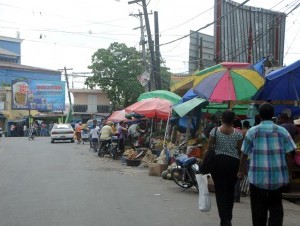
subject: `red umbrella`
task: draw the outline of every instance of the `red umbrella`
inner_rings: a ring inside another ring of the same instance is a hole
[[[143,117],[136,118],[132,117],[130,119],[126,117],[125,109],[122,110],[116,111],[111,114],[107,120],[108,121],[116,122],[120,122],[122,121],[127,122],[139,120],[143,120],[145,118]]]
[[[113,112],[109,117],[107,120],[107,121],[118,122],[123,121],[125,121],[129,120],[125,117],[125,109],[122,110]]]
[[[146,117],[151,118],[168,119],[169,115],[171,111],[171,107],[172,103],[169,101],[164,99],[156,98],[148,98],[135,103],[125,108],[125,112],[128,113],[133,113],[133,112],[138,114],[143,115]]]

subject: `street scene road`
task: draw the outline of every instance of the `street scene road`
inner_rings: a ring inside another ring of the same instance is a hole
[[[109,157],[101,158],[96,157],[96,153],[89,150],[89,144],[61,143],[50,144],[50,137],[37,137],[33,142],[24,137],[1,137],[0,147],[0,226],[92,226],[96,225],[111,226],[172,226],[177,225],[204,226],[219,225],[219,221],[214,194],[211,192],[212,206],[211,212],[203,213],[198,210],[198,195],[195,189],[190,189],[183,192],[173,181],[151,176],[148,175],[148,168],[132,167],[122,165],[120,160],[113,160]],[[240,203],[235,204],[233,215],[233,225],[239,225],[248,226],[252,225],[249,197],[243,197]],[[300,213],[300,206],[284,200],[284,208],[285,212],[284,225],[293,226],[299,225]]]

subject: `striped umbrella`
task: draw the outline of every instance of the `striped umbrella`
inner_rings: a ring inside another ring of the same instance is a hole
[[[212,102],[234,101],[237,100],[250,100],[253,95],[264,85],[265,79],[255,70],[249,67],[252,66],[248,63],[228,62],[224,62],[217,65],[194,73],[195,78],[193,91],[200,97],[210,100]]]

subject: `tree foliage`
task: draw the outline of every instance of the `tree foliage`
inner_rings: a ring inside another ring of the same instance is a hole
[[[118,106],[123,107],[135,102],[139,95],[143,92],[143,88],[139,82],[136,77],[143,72],[143,68],[140,62],[141,60],[141,54],[134,48],[128,48],[125,44],[113,43],[106,49],[99,49],[92,57],[92,63],[89,67],[92,71],[94,75],[86,80],[86,84],[91,88],[98,86],[103,90],[107,92],[110,99],[114,107]]]
[[[89,67],[94,75],[86,80],[85,84],[94,89],[97,85],[101,89],[107,92],[108,96],[112,102],[113,108],[119,107],[122,108],[127,106],[136,102],[140,94],[144,92],[144,88],[137,79],[137,76],[142,74],[144,70],[142,59],[142,53],[132,47],[128,47],[123,43],[118,43],[111,43],[107,49],[100,49],[93,54],[91,64]],[[165,89],[169,89],[170,82],[170,74],[165,67],[161,68],[162,82],[162,87]]]

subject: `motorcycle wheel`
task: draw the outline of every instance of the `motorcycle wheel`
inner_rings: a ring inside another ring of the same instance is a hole
[[[186,189],[189,188],[190,188],[194,185],[193,184],[192,182],[187,182],[185,179],[186,175],[187,176],[185,172],[182,168],[175,168],[171,170],[171,174],[174,182],[179,186]]]
[[[114,160],[117,159],[118,155],[117,157],[117,147],[111,147],[110,152],[110,154]]]
[[[105,147],[100,147],[102,148],[99,148],[98,156],[100,157],[104,157],[104,153],[105,149],[104,151]]]

